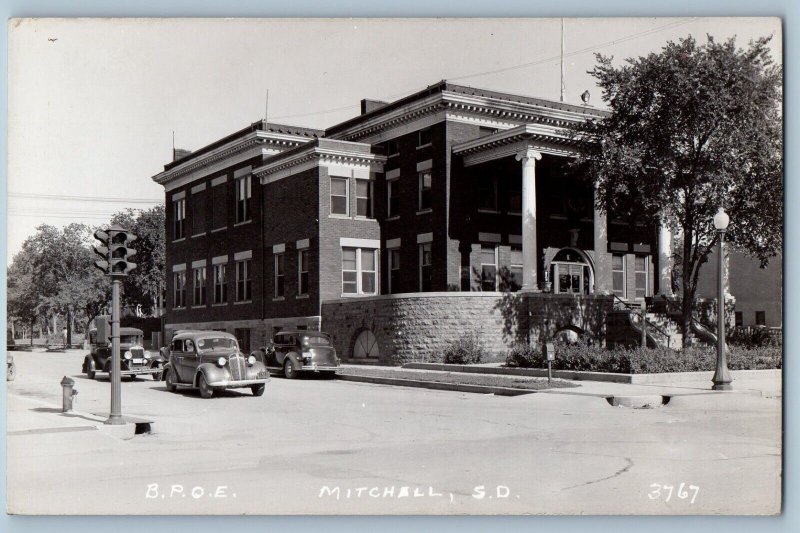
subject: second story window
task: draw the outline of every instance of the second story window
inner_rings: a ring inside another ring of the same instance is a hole
[[[625,263],[625,255],[619,254],[612,254],[612,273],[613,293],[622,299],[626,299],[626,286]]]
[[[227,303],[227,264],[218,264],[214,266],[214,304]]]
[[[331,177],[331,214],[342,215],[349,215],[348,187],[348,178]]]
[[[478,205],[480,209],[490,211],[498,211],[498,198],[497,181],[496,176],[491,175],[489,176],[480,176],[478,189],[479,201]]]
[[[181,239],[185,237],[186,202],[185,198],[181,198],[181,199],[173,201],[173,239],[176,240]]]
[[[387,141],[386,146],[386,153],[387,157],[391,157],[399,155],[399,143],[396,139],[394,140]]]
[[[285,253],[278,253],[274,255],[274,269],[275,277],[274,281],[275,291],[274,298],[283,298],[285,294]]]
[[[430,170],[419,172],[419,210],[421,211],[431,209],[432,203],[432,176]]]
[[[241,302],[250,301],[252,297],[252,282],[250,269],[251,261],[250,259],[236,261],[236,301]]]
[[[173,272],[174,297],[173,306],[175,308],[182,308],[186,306],[186,271]]]
[[[236,179],[236,223],[240,223],[248,221],[251,215],[251,176],[249,174]]]
[[[362,179],[356,179],[356,212],[357,216],[369,218],[373,218],[373,203],[372,199],[373,181]]]
[[[431,243],[424,243],[419,245],[419,275],[420,279],[419,288],[421,292],[428,292],[432,290],[432,247]]]
[[[206,304],[206,267],[193,268],[193,306],[202,306]]]
[[[389,285],[388,290],[389,294],[398,292],[400,281],[400,249],[398,248],[388,249],[389,278],[388,277]]]
[[[481,291],[497,291],[497,248],[494,246],[481,246]]]
[[[210,190],[211,202],[210,201],[211,230],[224,228],[228,225],[228,220],[227,216],[228,212],[227,208],[228,204],[227,195],[228,185],[223,181],[222,183],[212,186]]]
[[[642,299],[649,296],[648,270],[649,260],[648,256],[635,256],[635,277],[636,299]]]
[[[418,147],[421,147],[430,145],[432,141],[431,128],[426,128],[419,131],[418,143]]]

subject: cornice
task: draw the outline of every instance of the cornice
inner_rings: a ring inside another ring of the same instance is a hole
[[[383,172],[383,165],[387,160],[386,156],[363,151],[340,149],[335,149],[328,147],[320,146],[316,144],[297,153],[266,164],[253,170],[253,175],[260,179],[262,183],[274,180],[269,178],[279,179],[300,171],[318,166],[332,166],[332,165],[369,167],[370,171],[377,172]]]

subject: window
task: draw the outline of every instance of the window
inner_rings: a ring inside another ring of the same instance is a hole
[[[204,266],[193,269],[193,306],[202,306],[206,304],[206,267]]]
[[[349,215],[348,203],[348,178],[339,178],[331,177],[331,214],[345,215]]]
[[[755,314],[755,319],[756,325],[765,326],[766,324],[765,311],[756,311]]]
[[[251,175],[247,175],[236,179],[236,223],[240,223],[248,221],[251,215]]]
[[[419,245],[420,282],[419,286],[421,292],[427,292],[431,291],[432,285],[432,250],[431,243],[425,243]]]
[[[366,248],[342,248],[342,294],[357,294],[368,295],[377,293],[377,250]]]
[[[399,179],[387,180],[387,217],[392,217],[399,216]]]
[[[386,149],[387,157],[391,157],[399,155],[399,143],[396,139],[394,140],[387,141],[386,145]]]
[[[635,256],[635,282],[636,298],[644,298],[649,295],[648,292],[648,256]]]
[[[418,147],[421,147],[425,146],[430,145],[432,141],[431,130],[430,128],[426,128],[419,131],[418,143]]]
[[[398,247],[393,249],[389,249],[387,254],[389,267],[389,284],[388,291],[390,294],[398,291],[399,286],[400,268],[400,251]]]
[[[373,184],[371,180],[357,179],[356,182],[356,215],[359,216],[369,218],[373,218],[373,207],[372,196]]]
[[[186,304],[186,272],[184,271],[174,273],[174,308],[183,308]]]
[[[478,186],[479,204],[478,202],[479,209],[494,211],[498,211],[498,201],[497,180],[496,176],[481,176],[479,180]]]
[[[510,252],[510,264],[509,268],[510,274],[510,278],[508,284],[508,290],[513,292],[521,289],[523,285],[523,255],[522,248],[518,246],[512,246]]]
[[[308,263],[309,257],[309,251],[306,249],[298,251],[298,294],[305,295],[309,293],[309,267]]]
[[[508,209],[509,213],[521,214],[522,210],[522,185],[521,181],[515,180],[510,181],[508,195],[509,201]]]
[[[185,238],[185,222],[186,214],[185,209],[186,207],[185,198],[173,202],[173,217],[174,231],[173,236],[174,240]]]
[[[431,200],[432,176],[430,171],[419,172],[419,209],[420,211],[432,208],[431,207]]]
[[[200,235],[206,232],[206,220],[207,208],[206,210],[207,199],[205,191],[202,191],[197,193],[192,194],[192,204],[191,208],[192,214],[192,235]]]
[[[211,211],[212,225],[212,229],[216,229],[225,228],[227,225],[227,202],[226,187],[224,183],[223,184],[212,187],[211,192],[212,206]]]
[[[236,302],[243,302],[251,300],[252,296],[252,284],[250,268],[251,259],[249,259],[235,262],[236,268]]]
[[[625,263],[625,256],[620,254],[612,254],[612,267],[613,289],[613,293],[622,299],[626,299],[626,286]]]
[[[743,313],[739,311],[735,311],[735,327],[739,327],[743,326]]]
[[[214,266],[214,304],[227,303],[227,264],[218,264]]]
[[[283,298],[285,294],[285,253],[278,253],[274,255],[274,283],[275,289],[274,298]]]
[[[481,246],[481,291],[497,291],[497,249],[493,246]]]

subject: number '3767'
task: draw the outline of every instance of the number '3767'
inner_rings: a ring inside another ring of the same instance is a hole
[[[681,483],[677,489],[674,485],[669,485],[656,483],[652,483],[649,487],[648,498],[652,500],[661,500],[668,502],[673,499],[673,494],[677,499],[684,500],[689,499],[689,504],[694,504],[701,487],[689,484],[687,488],[685,483]]]

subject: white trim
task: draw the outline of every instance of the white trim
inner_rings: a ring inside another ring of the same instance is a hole
[[[192,266],[193,270],[195,268],[204,267],[207,265],[207,261],[204,259],[200,260],[194,261],[192,262]]]
[[[329,180],[329,198],[330,202],[329,216],[334,216],[350,218],[351,214],[350,204],[351,202],[350,194],[351,190],[350,183],[350,177],[331,175],[329,174],[328,178]],[[341,180],[345,180],[346,188],[345,194],[346,202],[346,213],[335,213],[332,211],[333,207],[333,201],[334,196],[338,198],[343,197],[340,195],[333,195],[332,184],[334,179]]]
[[[494,243],[501,243],[501,235],[498,233],[493,233],[479,232],[479,236],[478,238],[479,242]]]
[[[520,235],[509,235],[509,243],[512,244],[521,245],[522,243],[522,236]]]
[[[206,188],[206,183],[202,183],[192,187],[191,190],[192,194],[196,194],[205,190]]]
[[[296,241],[296,248],[297,250],[308,249],[310,246],[310,240],[307,238],[299,240]]]
[[[387,171],[385,175],[386,180],[391,180],[398,179],[400,176],[400,168],[398,168]]]
[[[432,158],[421,162],[418,162],[416,166],[417,170],[417,172],[421,172],[426,170],[430,170],[432,167]]]
[[[234,172],[234,180],[252,173],[252,165],[248,165],[248,166],[240,168],[235,171]]]
[[[385,244],[386,249],[395,249],[400,247],[401,245],[401,238],[394,238],[386,241],[386,246]]]
[[[210,183],[211,187],[217,186],[221,184],[223,184],[227,182],[228,177],[227,175],[223,175],[216,178],[212,179]]]
[[[174,202],[185,198],[186,196],[186,191],[181,191],[177,193],[176,193],[171,196],[171,200]]]
[[[185,262],[180,264],[176,264],[172,266],[172,272],[185,272],[186,270],[186,266]]]
[[[252,250],[248,250],[246,251],[238,252],[234,254],[234,260],[237,261],[252,259]]]
[[[430,243],[433,241],[433,236],[432,231],[428,233],[418,234],[417,237],[417,243],[419,244]]]
[[[285,243],[279,243],[281,244],[277,244],[273,245],[272,250],[273,254],[285,253],[286,246]]]
[[[380,239],[368,239],[358,238],[340,237],[340,247],[357,248],[363,248],[380,249]]]
[[[227,264],[228,262],[228,255],[224,255],[222,256],[217,256],[213,258],[212,259],[211,263],[213,264],[211,265],[223,264]]]

